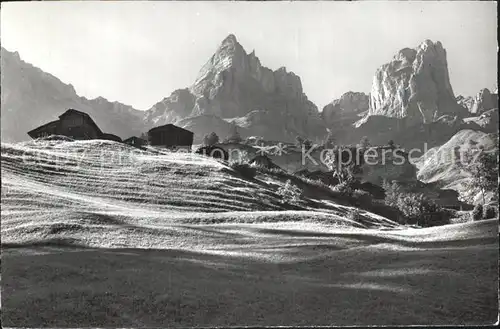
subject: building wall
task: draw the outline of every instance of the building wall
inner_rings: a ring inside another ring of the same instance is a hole
[[[193,142],[193,133],[181,129],[177,129],[174,127],[166,127],[163,129],[157,130],[149,133],[149,138],[151,145],[155,146],[172,147],[191,147]]]
[[[96,129],[84,116],[77,113],[72,113],[65,116],[60,119],[59,133],[75,139],[96,139],[100,137],[99,133]]]
[[[46,137],[52,135],[58,134],[58,123],[54,123],[50,125],[43,128],[38,131],[36,131],[30,135],[33,138],[37,138]]]

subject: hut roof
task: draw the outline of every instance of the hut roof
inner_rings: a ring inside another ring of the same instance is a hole
[[[37,131],[42,130],[45,128],[46,128],[51,125],[56,124],[60,121],[59,120],[55,120],[53,121],[52,121],[36,128],[28,132],[28,135],[30,135],[37,132]]]
[[[171,124],[165,124],[167,125],[158,126],[153,128],[148,131],[148,133],[152,133],[157,131],[164,130],[172,129],[184,131],[191,134],[195,134],[194,133],[188,130],[178,126]]]
[[[103,133],[101,136],[102,139],[104,139],[116,141],[122,142],[122,139],[118,136],[113,134],[107,133]]]
[[[69,109],[59,116],[59,119],[61,119],[65,116],[73,114],[76,114],[83,115],[86,120],[98,131],[99,135],[103,135],[103,133],[101,130],[93,120],[90,116],[90,115],[84,112],[73,109]]]
[[[124,140],[125,143],[129,142],[133,140],[138,140],[142,142],[146,142],[146,140],[142,138],[135,136],[131,136],[133,137],[130,137]]]

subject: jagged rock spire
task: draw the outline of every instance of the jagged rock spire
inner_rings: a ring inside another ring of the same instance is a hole
[[[390,62],[381,66],[376,72],[372,85],[369,115],[380,115],[399,118],[407,118],[409,122],[430,122],[445,114],[465,116],[465,109],[457,103],[450,83],[446,53],[440,41],[434,43],[430,40],[425,40],[415,49],[405,48],[399,51]]]

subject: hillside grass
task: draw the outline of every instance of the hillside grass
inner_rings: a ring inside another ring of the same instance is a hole
[[[2,237],[6,242],[30,239],[36,234],[40,234],[60,225],[88,225],[84,218],[94,217],[93,225],[99,229],[108,230],[109,224],[102,218],[110,218],[128,225],[142,226],[149,225],[159,226],[177,223],[200,223],[303,221],[359,227],[383,226],[394,227],[399,224],[366,212],[365,221],[354,222],[346,218],[346,206],[325,203],[323,200],[331,201],[330,196],[313,185],[302,183],[300,187],[306,192],[296,205],[284,203],[276,192],[285,182],[275,177],[261,175],[251,179],[247,179],[227,165],[211,158],[194,154],[174,153],[159,149],[137,149],[118,143],[107,141],[69,141],[35,141],[17,144],[2,144]],[[66,234],[73,236],[78,230],[68,230]]]
[[[498,220],[490,220],[422,229],[410,229],[374,213],[359,209],[333,196],[319,184],[298,179],[291,180],[303,192],[294,204],[283,202],[277,192],[290,177],[286,175],[261,172],[251,179],[245,179],[225,164],[210,158],[188,154],[177,154],[155,149],[134,149],[119,143],[100,141],[33,141],[19,144],[2,144],[2,199],[1,203],[2,273],[2,325],[8,327],[136,327],[318,325],[492,324],[496,321],[498,309]]]
[[[358,229],[342,230],[317,224],[292,223],[272,224],[228,224],[175,227],[176,248],[159,249],[115,248],[90,248],[61,240],[43,245],[13,244],[2,245],[2,322],[4,326],[49,327],[144,327],[231,326],[392,325],[427,325],[446,324],[465,325],[492,324],[497,321],[498,247],[498,221],[489,221],[452,225],[446,235],[441,228],[392,231]]]

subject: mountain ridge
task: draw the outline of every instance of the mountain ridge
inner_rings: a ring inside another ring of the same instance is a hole
[[[130,106],[116,101],[111,102],[102,97],[91,99],[78,95],[73,85],[65,83],[55,76],[21,59],[19,52],[13,52],[1,47],[1,84],[2,88],[1,99],[1,133],[2,141],[21,141],[29,139],[27,132],[56,118],[69,108],[74,108],[85,112],[92,116],[100,128],[104,131],[126,138],[134,134],[140,134],[145,128],[142,118],[142,112]]]
[[[248,54],[233,34],[229,34],[220,44],[215,52],[201,68],[196,79],[192,85],[186,88],[177,90],[147,111],[145,117],[146,122],[158,124],[174,123],[204,115],[214,115],[224,119],[234,119],[239,118],[248,123],[247,129],[249,134],[264,134],[263,138],[274,139],[279,139],[291,141],[298,135],[320,138],[327,133],[315,104],[308,100],[303,91],[301,80],[295,73],[287,71],[285,67],[281,67],[274,71],[262,65],[254,50]],[[223,132],[215,125],[213,130],[218,134]],[[195,131],[195,135],[198,140],[202,138],[201,134]]]

